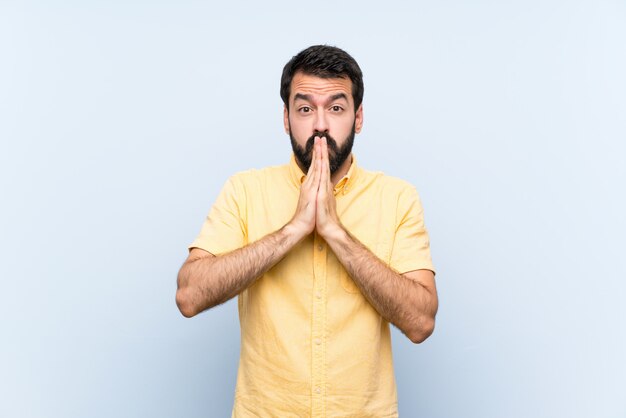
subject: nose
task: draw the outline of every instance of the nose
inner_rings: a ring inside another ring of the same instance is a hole
[[[329,127],[328,125],[328,121],[324,111],[320,111],[316,112],[316,118],[314,122],[314,130],[320,132],[328,132]]]

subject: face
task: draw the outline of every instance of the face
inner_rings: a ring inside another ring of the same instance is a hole
[[[292,146],[297,162],[301,169],[306,172],[311,164],[313,144],[316,136],[327,138],[331,173],[335,173],[341,168],[349,167],[349,159],[355,134],[360,132],[362,127],[362,106],[355,112],[352,94],[352,83],[350,79],[337,78],[325,79],[297,72],[292,79],[289,103],[289,112],[285,107],[284,116],[285,131],[290,135]]]

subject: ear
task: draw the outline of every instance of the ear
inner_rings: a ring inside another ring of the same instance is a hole
[[[361,104],[358,109],[355,115],[355,133],[359,134],[361,130],[363,125],[363,105]]]
[[[289,114],[286,104],[284,107],[284,113],[283,117],[284,121],[284,128],[286,133],[289,134]]]

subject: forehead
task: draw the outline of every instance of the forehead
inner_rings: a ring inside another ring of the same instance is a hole
[[[294,76],[291,83],[291,90],[290,95],[292,100],[296,93],[309,94],[317,96],[330,96],[339,93],[345,93],[347,97],[351,100],[352,88],[352,81],[348,78],[323,78],[298,72]]]

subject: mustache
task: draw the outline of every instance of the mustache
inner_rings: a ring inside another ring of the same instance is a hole
[[[332,136],[326,132],[321,132],[317,131],[308,138],[305,147],[305,152],[310,155],[312,152],[314,145],[314,139],[317,137],[326,138],[328,147],[330,151],[334,152],[335,154],[338,153],[339,149],[336,142]]]

